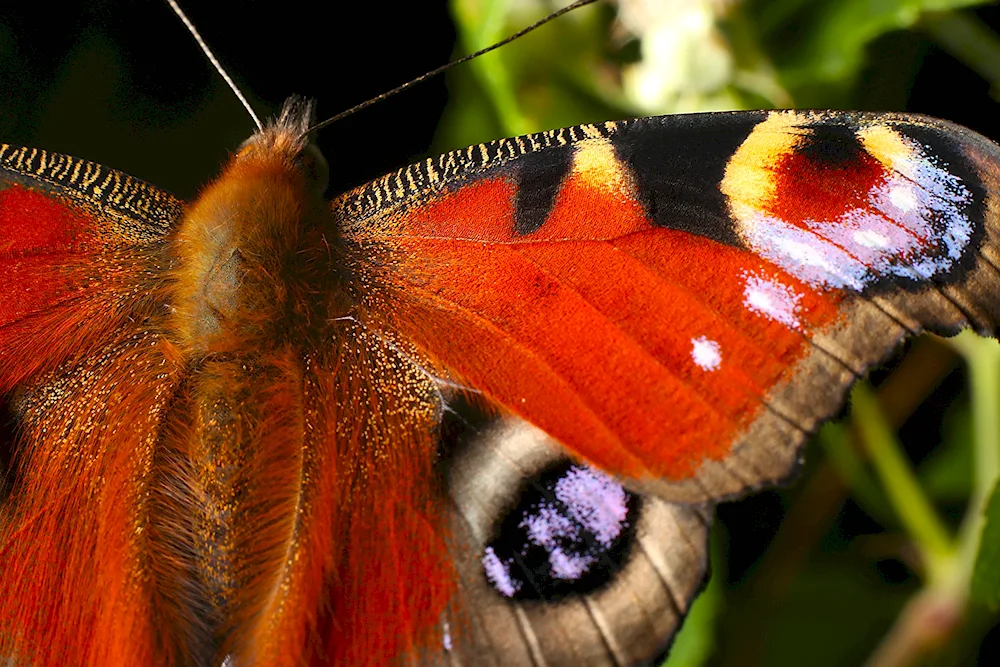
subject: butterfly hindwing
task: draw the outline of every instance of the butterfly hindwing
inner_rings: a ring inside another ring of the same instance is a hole
[[[504,665],[570,664],[643,664],[664,651],[686,614],[691,600],[702,584],[706,566],[704,552],[710,518],[706,507],[670,503],[631,491],[598,470],[568,459],[558,444],[533,427],[509,417],[477,433],[459,448],[445,466],[448,498],[454,509],[448,528],[459,585],[441,628],[446,651],[438,651],[438,661],[418,664],[481,664]]]

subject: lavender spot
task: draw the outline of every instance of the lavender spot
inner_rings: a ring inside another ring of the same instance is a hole
[[[516,508],[505,517],[495,538],[489,542],[482,560],[487,579],[500,594],[515,599],[547,599],[593,590],[606,583],[625,561],[633,532],[638,499],[608,475],[584,465],[561,464],[541,474],[526,487]]]

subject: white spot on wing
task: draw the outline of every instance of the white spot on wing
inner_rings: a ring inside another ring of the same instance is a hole
[[[692,347],[691,355],[695,364],[705,371],[715,371],[721,366],[721,349],[719,343],[704,336],[691,339]]]
[[[450,626],[447,620],[443,620],[442,625],[442,645],[445,651],[451,652],[453,648],[452,638],[450,632]]]
[[[884,234],[874,230],[867,229],[855,231],[852,235],[854,242],[863,247],[875,249],[887,249],[891,247],[891,240]]]
[[[918,200],[916,195],[908,184],[900,183],[894,183],[889,190],[888,195],[889,201],[900,211],[906,213],[918,206]]]
[[[748,274],[746,278],[744,293],[744,305],[751,311],[783,324],[792,329],[801,330],[801,324],[797,314],[800,307],[801,295],[785,284],[754,274]]]

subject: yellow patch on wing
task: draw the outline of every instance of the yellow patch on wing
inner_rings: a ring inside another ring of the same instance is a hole
[[[909,167],[917,156],[912,146],[895,130],[885,125],[878,124],[861,128],[858,133],[858,138],[868,153],[882,164],[889,170],[905,174],[909,173]]]
[[[602,137],[583,140],[574,145],[573,163],[571,177],[575,181],[584,186],[608,192],[622,193],[630,195],[636,191],[625,166],[618,158],[610,141]]]
[[[754,210],[762,210],[775,194],[776,184],[771,166],[777,163],[780,157],[795,150],[802,140],[801,125],[808,121],[807,117],[793,111],[771,112],[767,118],[756,126],[728,161],[720,188],[728,200],[732,214],[739,221]]]

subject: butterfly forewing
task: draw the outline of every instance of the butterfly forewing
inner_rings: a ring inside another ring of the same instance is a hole
[[[0,365],[0,382],[5,390],[41,370],[51,370],[69,356],[83,357],[129,318],[143,318],[145,311],[156,310],[156,290],[166,279],[166,258],[162,252],[162,238],[181,211],[181,202],[144,182],[93,163],[39,150],[0,145],[0,219],[4,235],[0,239],[0,258],[6,286],[0,300]]]
[[[92,163],[44,151],[0,146],[0,267],[6,283],[0,298],[0,385],[16,422],[13,451],[6,453],[5,485],[9,493],[0,512],[0,550],[4,587],[0,602],[0,650],[7,659],[55,664],[61,660],[107,664],[146,663],[163,654],[149,630],[165,611],[153,603],[157,593],[146,586],[150,555],[138,535],[151,532],[142,501],[149,490],[149,470],[155,458],[159,428],[180,374],[180,360],[165,339],[169,261],[164,236],[182,209],[179,201],[136,179]]]
[[[998,314],[992,240],[995,198],[986,188],[997,155],[994,144],[957,127],[918,117],[844,113],[750,112],[647,119],[572,128],[501,141],[431,159],[352,193],[337,204],[345,211],[378,200],[349,234],[362,243],[373,237],[388,251],[386,282],[396,281],[407,333],[466,381],[602,468],[633,479],[655,479],[664,493],[737,454],[759,460],[733,471],[732,491],[784,477],[804,436],[838,408],[847,384],[884,356],[907,334],[927,329],[949,334],[968,326],[991,333]],[[554,186],[545,208],[522,190]],[[714,483],[702,492],[684,491],[687,500],[719,496]],[[572,156],[547,160],[548,150]]]

